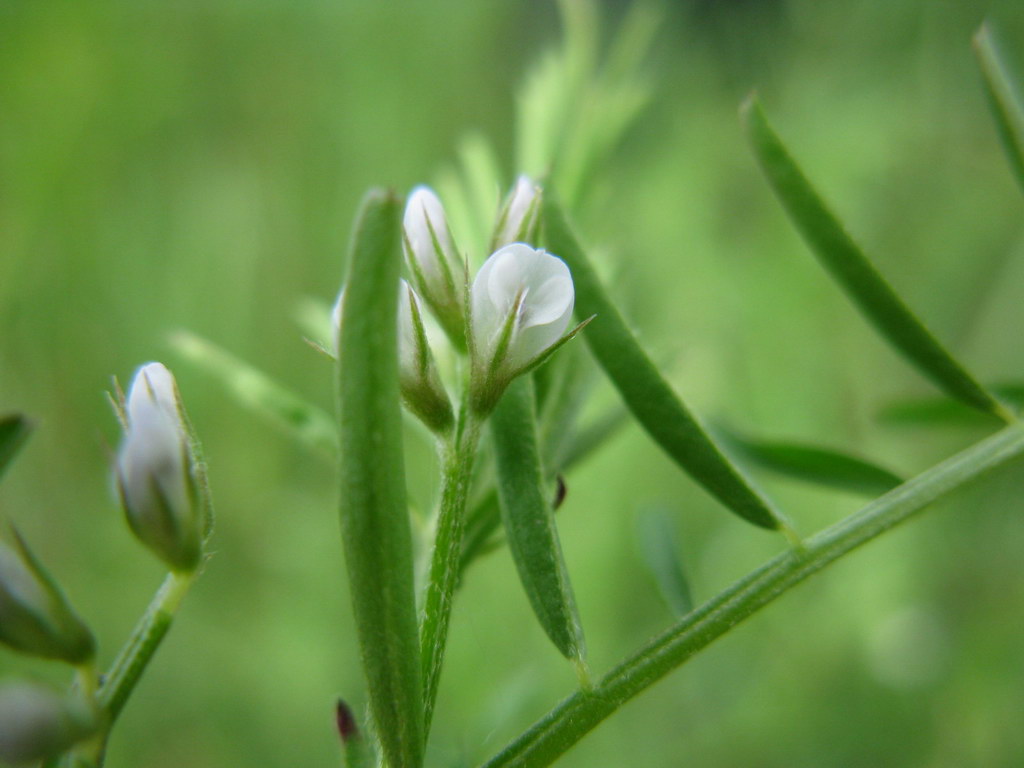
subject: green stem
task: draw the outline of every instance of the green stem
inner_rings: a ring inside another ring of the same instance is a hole
[[[146,611],[105,676],[104,682],[98,693],[99,704],[108,719],[107,726],[108,731],[118,717],[139,679],[168,631],[182,600],[196,578],[198,571],[186,573],[170,572],[151,601]]]
[[[548,766],[613,712],[738,624],[815,572],[916,514],[921,509],[990,469],[1006,463],[1024,453],[1024,425],[1018,422],[926,471],[864,507],[852,515],[808,539],[802,548],[788,550],[764,564],[688,615],[603,677],[591,691],[578,691],[561,702],[486,764],[485,768],[518,768]]]
[[[480,435],[481,421],[469,412],[462,429],[456,429],[452,439],[444,448],[441,500],[421,627],[421,658],[423,677],[425,735],[429,733],[445,649],[453,596],[458,579],[467,503],[471,482],[474,459]]]

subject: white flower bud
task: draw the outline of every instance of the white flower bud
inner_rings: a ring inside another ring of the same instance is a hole
[[[513,243],[498,250],[482,266],[473,283],[471,294],[471,318],[474,398],[482,411],[492,407],[509,381],[535,363],[564,338],[574,308],[574,289],[569,269],[560,258],[521,243]]]
[[[63,753],[76,743],[95,733],[99,724],[95,715],[89,712],[83,704],[69,700],[52,690],[37,684],[17,680],[0,687],[0,760],[6,764],[23,764],[47,759]]]
[[[116,471],[118,485],[130,526],[139,539],[154,551],[175,570],[193,570],[199,563],[205,531],[204,513],[194,473],[195,466],[174,379],[168,368],[154,361],[138,369],[129,388],[126,404],[127,429],[117,456]]]
[[[91,658],[95,652],[95,642],[89,629],[73,611],[59,587],[31,552],[16,530],[12,529],[13,547],[0,540],[0,641],[17,651],[47,658],[61,659],[73,664],[80,664]]]
[[[460,346],[464,345],[463,295],[465,283],[464,263],[454,244],[441,201],[433,191],[424,185],[414,188],[408,199],[403,217],[404,249],[413,283],[416,289],[433,311],[448,335]]]
[[[541,189],[525,175],[520,175],[502,208],[492,243],[492,250],[516,242],[532,242],[536,239],[539,220],[540,200]]]
[[[428,343],[418,296],[404,279],[400,279],[398,307],[398,333],[399,383],[404,402],[428,427],[437,432],[444,432],[452,425],[454,418],[449,398],[440,378]],[[332,326],[333,330],[332,351],[337,358],[344,293],[342,288],[332,311]]]

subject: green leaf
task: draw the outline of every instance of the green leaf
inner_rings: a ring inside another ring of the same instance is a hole
[[[531,377],[520,376],[510,384],[491,415],[491,432],[495,453],[501,514],[510,550],[522,583],[538,621],[558,650],[570,660],[584,661],[585,653],[584,637],[554,520],[554,512],[546,491],[541,467],[537,436],[533,384]]]
[[[748,521],[762,527],[776,530],[782,524],[778,513],[767,500],[754,490],[740,470],[727,459],[664,379],[641,347],[610,299],[571,230],[564,213],[552,194],[544,195],[544,219],[547,244],[551,252],[562,258],[570,268],[575,288],[575,311],[579,317],[597,316],[582,335],[600,365],[612,381],[635,418],[673,460],[730,509]]]
[[[963,405],[958,400],[940,397],[930,397],[910,398],[889,403],[879,411],[878,417],[881,422],[895,425],[918,426],[989,426],[993,423],[991,415],[980,413]],[[1004,403],[1018,413],[1024,406],[1024,383],[1006,383],[993,385],[989,388]]]
[[[671,611],[678,616],[684,616],[692,610],[693,606],[691,591],[678,554],[678,545],[673,510],[658,506],[652,506],[641,511],[637,521],[637,531],[641,554],[644,562],[655,581],[663,599]]]
[[[752,94],[741,107],[741,116],[752,149],[771,186],[796,227],[826,270],[840,285],[857,308],[881,335],[943,391],[969,405],[1007,421],[1012,419],[1003,406],[980,384],[951,355],[911,311],[855,243],[818,195],[770,126],[756,98]]]
[[[901,484],[903,480],[892,472],[868,461],[841,452],[812,445],[779,441],[756,440],[719,427],[716,431],[722,438],[724,443],[733,448],[737,455],[765,469],[796,479],[872,497],[878,496]]]
[[[336,458],[338,447],[337,431],[330,415],[318,407],[309,403],[259,370],[206,339],[187,331],[178,331],[171,335],[171,344],[181,355],[218,380],[240,404],[282,428],[302,443],[314,449],[332,461]]]
[[[1016,86],[997,48],[989,24],[985,23],[980,27],[973,40],[975,53],[983,76],[987,99],[996,122],[998,132],[1017,182],[1024,191],[1024,108],[1020,91]]]
[[[552,479],[563,473],[568,472],[577,464],[585,459],[617,433],[628,422],[629,412],[623,408],[617,407],[597,417],[592,422],[577,430],[572,430],[569,440],[564,449],[556,454],[550,465],[553,469],[553,474],[549,473],[548,478]],[[493,536],[500,526],[500,508],[496,491],[492,489],[475,504],[467,517],[465,537],[463,542],[460,572],[465,570],[472,561],[498,547],[502,542]]]
[[[350,590],[373,717],[388,764],[397,768],[418,768],[424,759],[423,706],[413,571],[413,552],[406,496],[398,374],[397,308],[400,261],[400,199],[375,189],[366,196],[358,216],[350,251],[348,278],[342,316],[337,373],[341,460],[341,523]]]
[[[14,413],[0,417],[0,477],[2,477],[8,466],[26,441],[33,428],[32,422],[22,414]]]

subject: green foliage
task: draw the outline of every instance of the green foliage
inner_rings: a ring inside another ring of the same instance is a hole
[[[650,572],[667,607],[677,616],[683,616],[690,612],[694,606],[690,587],[680,559],[673,511],[659,506],[653,506],[642,510],[637,520],[637,533],[643,561]]]
[[[916,397],[894,401],[885,405],[879,412],[879,420],[894,425],[946,426],[957,425],[970,425],[988,427],[992,425],[994,420],[988,415],[966,407],[960,401],[939,397]],[[1024,407],[1024,384],[1014,382],[992,385],[991,390],[1004,402],[1018,412]]]
[[[259,416],[281,427],[297,440],[325,458],[334,461],[338,451],[338,439],[334,421],[325,411],[299,397],[255,367],[246,363],[210,341],[188,331],[177,331],[171,337],[172,345],[179,354],[221,383],[230,397]]]
[[[237,357],[222,369],[198,361],[180,372],[223,509],[205,579],[164,651],[152,655],[179,598],[162,590],[108,670],[98,697],[112,703],[146,674],[108,746],[109,765],[330,765],[340,747],[328,714],[338,695],[365,702],[354,623],[343,599],[333,477],[336,437],[319,404],[330,401],[328,364],[288,328],[298,297],[315,296],[314,341],[330,338],[327,307],[338,286],[348,216],[363,188],[384,181],[406,189],[431,174],[469,125],[439,188],[470,264],[483,258],[496,204],[515,172],[546,174],[589,244],[586,255],[643,349],[678,372],[693,410],[764,435],[788,434],[911,470],[926,466],[993,428],[999,419],[956,400],[922,399],[914,381],[794,256],[795,239],[775,210],[736,136],[735,101],[754,83],[784,110],[803,161],[904,297],[985,383],[1021,374],[1019,209],[965,45],[980,18],[972,6],[796,2],[666,5],[663,12],[566,2],[570,44],[537,57],[557,36],[553,10],[506,3],[370,4],[168,7],[112,15],[103,4],[23,5],[8,16],[0,59],[0,175],[4,180],[0,273],[0,406],[37,415],[45,428],[2,485],[1,505],[58,566],[97,629],[101,661],[108,662],[159,574],[120,531],[102,445],[116,439],[99,392],[110,375],[162,354],[168,329],[187,326]],[[1021,526],[1011,510],[1022,492],[1019,459],[983,483],[944,497],[945,512],[870,548],[739,628],[716,653],[702,655],[583,740],[563,729],[561,766],[649,765],[874,766],[893,762],[1017,765],[1024,747],[1007,715],[1021,709],[1019,631]],[[659,457],[577,340],[536,371],[545,488],[564,472],[569,495],[557,514],[598,677],[666,623],[664,611],[633,547],[636,508],[667,499],[692,582],[710,595],[783,545],[706,509],[714,502]],[[542,633],[509,631],[534,621],[502,539],[491,444],[485,442],[468,483],[459,578],[428,760],[437,765],[476,765],[576,684]],[[405,431],[416,574],[427,580],[437,497],[437,461],[422,432]],[[801,531],[848,513],[851,499],[764,478]],[[1010,53],[1024,28],[1017,3],[996,0],[992,9]],[[606,702],[653,678],[634,666],[597,689]],[[223,392],[297,439],[274,440],[225,400]],[[446,386],[458,385],[458,364],[435,347]],[[513,117],[509,95],[523,70],[532,73]],[[270,387],[235,390],[248,366]],[[820,706],[822,689],[842,696],[843,709]],[[22,661],[0,654],[0,673]],[[1011,406],[1007,389],[986,389]],[[565,728],[564,709],[546,718]]]
[[[586,654],[584,636],[555,524],[554,512],[541,467],[537,436],[533,383],[529,377],[520,377],[509,386],[492,415],[491,430],[495,452],[501,513],[509,547],[522,583],[538,621],[560,652],[569,659],[583,662]]]
[[[803,546],[780,554],[699,607],[602,678],[591,690],[579,691],[566,699],[488,763],[485,768],[540,768],[551,763],[618,708],[746,618],[825,566],[916,514],[948,492],[1024,454],[1024,428],[1017,423],[912,479],[895,491],[877,499],[858,512],[808,539]]]
[[[411,536],[406,504],[398,373],[397,320],[397,290],[400,261],[400,201],[386,192],[369,192],[360,210],[353,235],[339,345],[338,392],[341,457],[341,521],[350,588],[373,716],[387,760],[396,767],[415,768],[423,763],[423,704],[417,643]]]
[[[564,213],[552,196],[547,196],[543,208],[545,236],[548,247],[566,261],[572,271],[576,293],[576,314],[600,318],[583,335],[597,360],[619,391],[625,403],[638,421],[670,457],[732,511],[754,524],[769,529],[780,528],[780,518],[770,503],[750,486],[739,469],[729,462],[667,383],[640,346],[605,291],[581,247],[570,229]]]
[[[877,496],[889,491],[903,482],[901,478],[888,470],[866,460],[838,451],[811,445],[777,441],[756,440],[719,427],[718,432],[732,449],[741,457],[756,465],[771,471],[797,479],[871,497]]]
[[[660,20],[659,14],[647,3],[634,3],[618,28],[605,62],[599,60],[600,23],[597,4],[583,0],[562,0],[560,6],[565,24],[565,45],[547,53],[528,75],[517,99],[516,168],[536,178],[546,177],[571,211],[584,202],[593,185],[593,176],[649,101],[651,89],[640,69]]]
[[[790,155],[768,122],[756,98],[751,95],[741,108],[741,115],[749,142],[770,184],[799,231],[827,271],[839,284],[861,312],[889,342],[923,373],[948,394],[984,412],[1009,420],[1010,414],[940,343],[911,311],[846,232],[842,224],[828,209]]]
[[[992,29],[985,23],[974,36],[974,48],[984,80],[985,90],[1009,164],[1020,186],[1024,191],[1024,105],[1019,91],[1002,58],[993,38]]]

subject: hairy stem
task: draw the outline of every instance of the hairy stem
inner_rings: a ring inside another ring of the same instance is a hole
[[[106,737],[169,629],[182,600],[196,578],[198,571],[186,573],[170,572],[151,601],[147,609],[105,676],[97,695],[98,703],[107,720],[103,742],[105,746]],[[102,749],[96,765],[103,765]]]
[[[1024,425],[1018,422],[926,471],[867,505],[863,509],[808,539],[802,547],[786,551],[764,564],[688,615],[603,677],[591,691],[578,691],[561,702],[486,764],[486,768],[516,768],[548,766],[613,712],[738,624],[809,576],[921,511],[924,507],[993,468],[1006,463],[1024,453]]]
[[[466,417],[465,427],[457,430],[444,448],[441,500],[421,626],[421,660],[423,673],[424,715],[425,734],[429,733],[446,643],[453,597],[458,579],[467,503],[470,488],[474,460],[480,433],[480,422],[471,414]]]

